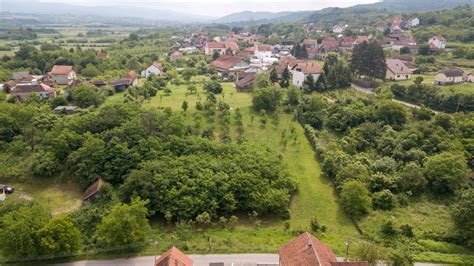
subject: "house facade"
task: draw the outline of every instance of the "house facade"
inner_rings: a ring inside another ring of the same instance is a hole
[[[386,62],[387,67],[386,78],[388,80],[398,81],[401,80],[407,80],[411,79],[411,76],[412,72],[401,60],[397,59],[387,59]]]
[[[320,67],[319,64],[311,62],[303,62],[296,64],[292,69],[293,78],[292,80],[292,84],[297,87],[302,88],[304,82],[308,76],[308,75],[312,75],[315,81],[317,81],[319,77],[322,72]]]
[[[243,70],[248,69],[250,65],[240,58],[236,56],[221,55],[218,59],[217,59],[212,62],[211,61],[210,67],[211,67],[217,70],[221,75],[221,77],[226,78],[229,73]]]
[[[259,59],[269,58],[272,57],[273,54],[271,45],[257,45],[255,48],[254,53],[254,57],[258,58]]]
[[[162,74],[163,72],[163,67],[160,63],[156,62],[153,62],[150,66],[143,70],[142,69],[141,76],[147,78],[151,75],[153,74],[158,76]]]
[[[338,24],[336,25],[334,25],[332,29],[333,33],[343,33],[347,26],[346,25]]]
[[[42,83],[37,83],[39,84],[23,84],[15,86],[11,91],[11,96],[19,100],[25,100],[28,96],[32,94],[36,94],[43,100],[45,100],[50,98],[54,98],[58,95],[55,89],[47,85]]]
[[[428,43],[430,47],[430,48],[439,49],[445,49],[446,47],[446,39],[442,36],[438,35],[440,36],[435,36],[429,39]]]
[[[464,82],[466,77],[465,73],[462,69],[458,68],[452,68],[439,72],[435,77],[434,85],[446,85],[459,84]]]
[[[206,55],[213,55],[216,51],[221,55],[225,55],[228,48],[232,51],[234,55],[239,51],[239,47],[236,42],[230,41],[225,41],[223,42],[206,42],[204,47],[204,51]]]
[[[49,73],[50,79],[55,83],[61,85],[66,85],[70,84],[77,78],[76,73],[74,70],[73,66],[54,65],[52,69]]]

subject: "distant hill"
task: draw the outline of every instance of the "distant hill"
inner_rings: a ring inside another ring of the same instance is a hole
[[[148,19],[167,21],[173,21],[187,23],[208,20],[212,18],[177,12],[169,10],[161,10],[150,8],[133,7],[123,6],[98,6],[94,7],[60,3],[44,2],[40,2],[36,0],[0,0],[0,11],[5,12],[23,13],[44,14],[61,15],[65,14],[82,15],[109,17],[134,17]]]
[[[359,5],[354,6],[350,8],[385,9],[406,12],[414,12],[429,11],[447,9],[453,8],[462,5],[467,5],[474,6],[474,0],[383,0],[383,1],[371,4]]]
[[[282,23],[289,22],[298,21],[312,14],[315,11],[298,11],[290,12],[292,11],[284,12],[279,12],[275,13],[271,12],[262,12],[244,11],[242,12],[234,13],[220,18],[211,22],[215,23],[230,24],[234,23],[245,24],[250,24],[273,23]]]

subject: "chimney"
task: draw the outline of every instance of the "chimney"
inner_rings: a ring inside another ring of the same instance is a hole
[[[313,243],[311,239],[308,241],[308,246],[311,247],[313,246]]]

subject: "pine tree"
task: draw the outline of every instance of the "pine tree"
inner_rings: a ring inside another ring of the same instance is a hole
[[[310,93],[316,90],[316,83],[312,74],[308,74],[310,75],[307,75],[303,83],[303,89],[306,93]]]
[[[270,73],[270,79],[272,83],[274,83],[278,82],[278,73],[277,73],[275,68],[274,67]]]
[[[316,90],[320,92],[323,92],[327,90],[328,86],[327,81],[326,74],[323,72],[319,77],[316,83]]]
[[[283,88],[287,88],[289,86],[290,80],[291,76],[290,78],[290,73],[287,67],[286,66],[282,74],[282,79],[280,83],[280,86]]]
[[[308,53],[307,48],[305,44],[304,44],[301,46],[300,55],[299,57],[303,59],[307,59],[308,57]]]

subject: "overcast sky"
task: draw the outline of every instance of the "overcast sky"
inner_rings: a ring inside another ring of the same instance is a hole
[[[106,5],[111,5],[148,7],[158,9],[164,9],[206,16],[218,17],[232,13],[249,10],[250,11],[268,11],[272,12],[306,10],[317,10],[328,7],[345,7],[354,5],[378,2],[379,0],[290,0],[200,0],[135,0],[47,0],[39,0],[43,2],[58,2],[91,6]]]

